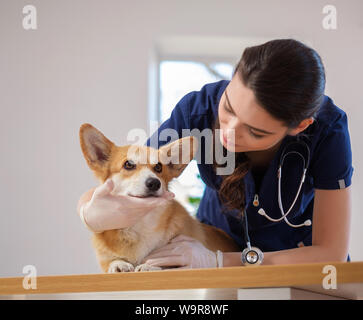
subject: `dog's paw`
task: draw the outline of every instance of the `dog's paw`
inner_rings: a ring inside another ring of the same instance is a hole
[[[135,268],[135,272],[153,271],[163,270],[162,269],[161,267],[153,266],[150,265],[146,263],[139,265]]]
[[[133,272],[134,270],[134,266],[131,264],[122,260],[115,260],[111,262],[108,269],[108,273],[112,273],[129,272]]]

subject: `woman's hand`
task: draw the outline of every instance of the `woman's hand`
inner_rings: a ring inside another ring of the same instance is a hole
[[[140,219],[152,210],[161,205],[166,204],[168,200],[172,199],[175,195],[171,192],[167,191],[160,197],[154,197],[140,198],[129,196],[112,195],[111,192],[114,186],[112,180],[108,179],[105,183],[96,188],[92,196],[91,200],[83,204],[80,210],[80,215],[82,219],[91,231],[98,233],[108,230],[125,228],[130,227],[137,223]]]
[[[179,267],[175,269],[200,268],[217,268],[217,260],[216,253],[208,249],[199,241],[184,235],[179,235],[171,240],[167,245],[152,252],[146,257],[145,257],[143,262],[152,266],[165,267]]]

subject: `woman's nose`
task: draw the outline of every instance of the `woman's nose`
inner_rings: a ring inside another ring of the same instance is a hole
[[[238,128],[239,123],[239,119],[236,117],[231,117],[228,122],[227,128],[225,129],[230,130],[236,130],[237,126]]]

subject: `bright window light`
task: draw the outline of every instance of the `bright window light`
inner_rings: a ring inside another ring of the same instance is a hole
[[[160,106],[159,113],[160,117],[159,121],[161,123],[168,119],[175,106],[183,96],[192,91],[200,90],[205,84],[215,82],[224,79],[228,80],[231,79],[234,67],[231,63],[227,62],[204,63],[195,61],[175,61],[165,60],[160,62]],[[197,163],[194,159],[179,177],[171,182],[169,186],[170,191],[174,192],[177,200],[181,202],[191,215],[195,215],[198,209],[199,203],[204,191],[205,185],[200,178]]]

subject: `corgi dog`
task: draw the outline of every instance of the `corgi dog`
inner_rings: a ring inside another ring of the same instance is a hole
[[[180,175],[188,164],[194,157],[198,147],[196,138],[192,136],[186,137],[169,143],[157,149],[145,146],[133,145],[117,146],[92,125],[85,123],[80,128],[79,134],[81,148],[87,164],[102,185],[107,179],[112,179],[114,187],[110,194],[140,197],[157,197],[167,190],[169,182]],[[200,222],[189,214],[183,206],[176,199],[166,200],[164,204],[153,209],[131,227],[120,229],[108,230],[101,233],[93,233],[92,242],[99,263],[104,273],[163,270],[159,267],[153,267],[142,262],[144,258],[154,250],[163,247],[173,238],[179,235],[185,235],[200,241],[208,250],[227,252],[239,251],[239,248],[232,238],[223,231],[215,227]],[[183,163],[178,163],[181,155],[183,156]]]

